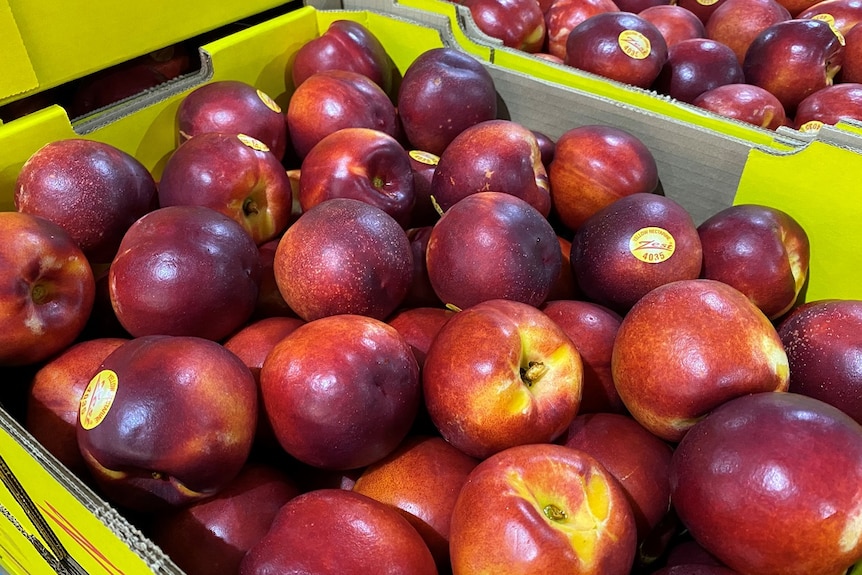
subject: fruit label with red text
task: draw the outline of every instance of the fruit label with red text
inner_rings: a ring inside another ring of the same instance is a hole
[[[118,385],[118,376],[113,370],[105,369],[99,372],[91,379],[81,398],[79,408],[79,420],[83,428],[88,430],[97,426],[105,417],[110,409],[115,397]]]
[[[618,37],[618,43],[621,49],[625,54],[634,59],[641,60],[646,58],[650,55],[651,49],[651,44],[648,38],[638,31],[628,29],[621,32]]]
[[[665,229],[658,227],[646,227],[638,230],[631,237],[629,243],[630,252],[638,259],[647,263],[659,263],[665,261],[671,257],[675,250],[675,241],[672,235]]]

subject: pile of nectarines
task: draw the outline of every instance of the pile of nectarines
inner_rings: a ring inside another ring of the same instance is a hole
[[[862,27],[855,26],[862,18],[862,5],[855,0],[453,0],[467,8],[479,30],[510,48],[518,49],[556,63],[674,98],[681,103],[701,107],[717,114],[773,130],[783,126],[813,132],[824,124],[833,125],[843,119],[862,120],[862,56]]]
[[[791,216],[770,206],[730,206],[698,225],[681,205],[664,194],[652,151],[620,126],[571,126],[556,140],[499,116],[494,82],[482,63],[452,48],[430,49],[399,75],[377,39],[362,25],[344,19],[301,48],[284,76],[293,93],[286,111],[260,90],[236,81],[212,82],[186,93],[178,109],[176,144],[158,181],[136,159],[106,143],[80,139],[54,142],[39,149],[21,169],[14,192],[17,211],[0,213],[0,367],[24,397],[20,417],[33,437],[88,485],[127,516],[187,573],[450,574],[654,574],[841,575],[862,558],[862,301],[803,301],[810,251],[807,234]]]

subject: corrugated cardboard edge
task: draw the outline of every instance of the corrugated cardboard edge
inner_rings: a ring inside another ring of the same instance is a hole
[[[485,62],[506,107],[504,115],[555,138],[572,126],[595,122],[626,127],[658,151],[657,157],[667,196],[678,200],[691,211],[695,219],[701,219],[733,203],[737,186],[751,151],[757,149],[749,142],[718,134],[707,129],[655,114],[605,98],[500,67],[491,62]],[[42,449],[27,432],[0,410],[0,421],[23,446],[95,515],[112,528],[119,538],[159,573],[179,573],[163,552],[126,521],[123,517]],[[141,95],[139,101],[129,102],[130,108],[107,111],[90,119],[92,126],[110,123],[142,108],[171,97],[188,86],[179,84]],[[438,30],[445,45],[454,45],[455,40],[447,18],[410,9],[386,16],[430,26]],[[812,137],[825,141],[845,137],[831,129],[826,129]],[[191,85],[205,80],[209,71],[185,80]],[[789,154],[795,151],[781,152],[772,149],[763,151],[774,155]],[[201,56],[208,60],[205,50]]]
[[[39,444],[28,431],[4,410],[0,409],[0,426],[17,442],[44,468],[92,514],[111,529],[118,539],[143,560],[156,574],[173,575],[182,575],[181,571],[166,554],[116,510],[100,497]]]
[[[563,86],[541,81],[488,64],[488,68],[503,99],[508,105],[507,116],[555,139],[566,131],[579,125],[601,124],[622,127],[643,141],[652,152],[656,160],[665,195],[684,206],[697,224],[732,203],[744,167],[752,146],[744,141],[728,137],[722,137],[697,127]],[[590,105],[573,108],[573,102],[583,102],[589,100]]]
[[[201,64],[200,69],[193,73],[170,80],[163,84],[114,103],[107,107],[99,109],[77,119],[73,125],[75,132],[80,135],[86,135],[102,127],[120,120],[140,110],[171,98],[178,94],[205,83],[212,78],[214,71],[211,55],[203,48],[199,48],[199,55]]]

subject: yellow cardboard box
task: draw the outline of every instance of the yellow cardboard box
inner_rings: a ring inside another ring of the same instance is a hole
[[[862,204],[855,196],[856,183],[862,175],[862,155],[848,144],[845,132],[825,130],[807,139],[783,139],[778,133],[763,143],[668,116],[587,91],[541,79],[483,60],[495,81],[505,116],[555,138],[568,128],[592,122],[621,126],[643,139],[655,154],[665,193],[683,204],[699,222],[723,207],[742,202],[766,203],[787,211],[807,228],[812,244],[811,276],[806,298],[862,298],[862,265],[853,241],[862,213]],[[427,19],[429,14],[410,11],[384,14],[369,10],[320,10],[307,6],[202,46],[202,71],[193,78],[184,78],[74,125],[61,107],[54,105],[0,126],[0,209],[13,210],[14,180],[24,161],[42,144],[65,137],[86,137],[108,142],[136,156],[157,176],[175,146],[175,113],[183,96],[201,83],[219,79],[239,79],[256,85],[285,107],[291,93],[284,72],[299,47],[322,32],[334,19],[347,18],[362,22],[381,40],[402,73],[417,56],[429,48],[459,44],[447,18],[439,18],[430,25],[414,22],[409,16]],[[177,573],[176,566],[122,517],[46,453],[9,414],[0,409],[0,455],[70,558],[88,573]],[[38,548],[52,549],[48,539],[40,535],[21,502],[0,485],[0,565],[11,573],[42,573],[47,569],[45,557]]]
[[[501,41],[482,32],[475,22],[468,8],[450,0],[306,0],[307,4],[320,8],[368,9],[386,13],[404,13],[411,10],[423,14],[415,16],[420,22],[440,16],[449,20],[454,38],[461,48],[479,58],[511,70],[523,73],[543,81],[548,81],[590,92],[616,101],[623,105],[635,106],[677,120],[688,122],[760,145],[769,147],[784,140],[796,141],[809,139],[809,135],[790,128],[780,128],[780,138],[776,139],[774,132],[721,116],[650,90],[630,86],[561,64],[548,61],[522,51],[504,46]],[[839,123],[836,129],[845,131],[841,137],[846,145],[862,151],[862,123],[849,121]]]
[[[0,566],[11,575],[32,575],[49,572],[81,574],[141,575],[155,573],[180,573],[176,566],[114,510],[81,485],[79,481],[45,452],[19,424],[4,412],[0,411],[0,510]],[[20,486],[20,492],[13,489],[16,484]],[[40,532],[40,523],[47,529]]]
[[[28,156],[45,143],[66,137],[84,137],[108,142],[136,156],[157,175],[175,144],[174,117],[181,98],[200,83],[221,79],[236,79],[252,83],[285,104],[288,97],[284,71],[300,46],[321,33],[336,17],[360,20],[382,38],[402,70],[425,49],[444,45],[439,32],[424,26],[364,12],[320,12],[308,7],[295,11],[205,45],[200,49],[204,62],[199,75],[166,85],[163,89],[74,125],[61,107],[54,105],[0,126],[0,210],[15,209],[12,200],[15,176]],[[0,410],[0,574],[29,575],[52,572],[97,575],[180,574],[179,568],[122,516],[45,451],[9,412]],[[39,529],[40,523],[48,529],[43,534]]]
[[[243,2],[216,2],[153,0],[145,3],[117,2],[106,0],[0,0],[0,105],[53,87],[258,13],[290,3],[285,0],[247,0]]]

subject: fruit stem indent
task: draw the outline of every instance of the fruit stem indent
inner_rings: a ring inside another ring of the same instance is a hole
[[[256,214],[259,212],[257,204],[253,199],[249,198],[244,201],[243,207],[243,212],[247,215],[251,215]]]
[[[546,373],[548,369],[542,362],[534,361],[529,361],[526,367],[522,367],[520,370],[521,377],[525,384],[530,387],[542,377]]]
[[[38,283],[33,285],[31,291],[31,297],[33,302],[37,304],[47,303],[46,302],[49,298],[49,290],[44,284]]]
[[[567,515],[565,511],[553,504],[548,504],[543,508],[543,512],[545,516],[549,519],[553,521],[562,521],[566,519]]]

